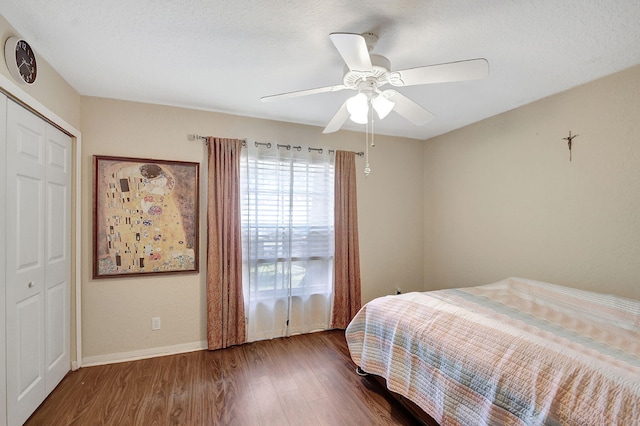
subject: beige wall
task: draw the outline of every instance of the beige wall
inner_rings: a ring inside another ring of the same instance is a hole
[[[363,149],[364,134],[351,132],[323,135],[320,128],[185,109],[88,97],[83,97],[81,122],[83,135],[83,217],[89,219],[92,213],[92,155],[108,155],[203,162],[205,145],[199,141],[188,141],[187,136],[194,133],[272,142],[344,149],[359,151]],[[104,362],[115,359],[193,348],[205,341],[205,320],[204,273],[197,274],[92,280],[91,275],[91,222],[85,219],[81,237],[87,249],[83,254],[83,347],[85,363]],[[423,283],[423,163],[423,142],[409,139],[376,137],[376,146],[370,153],[372,173],[368,178],[358,176],[359,222],[363,284],[363,301],[394,292],[399,285],[404,291],[421,290]],[[201,210],[201,265],[205,265],[204,252],[205,211]],[[162,330],[151,332],[151,317],[161,316]],[[364,168],[364,160],[360,157],[357,162],[359,168]],[[201,167],[202,176],[207,171]]]
[[[38,66],[38,73],[36,82],[32,85],[18,84],[21,89],[36,99],[54,113],[59,116],[78,130],[80,127],[80,96],[39,54],[36,47],[32,46],[35,50]],[[2,58],[4,58],[4,46],[7,39],[12,36],[20,36],[10,24],[0,15],[0,39],[2,42]],[[5,60],[3,59],[0,66],[0,73],[13,81],[7,68]]]
[[[20,36],[15,29],[0,15],[0,39],[2,43],[2,59],[0,67],[0,74],[10,82],[0,88],[10,97],[18,97],[38,113],[64,130],[75,132],[74,136],[79,136],[78,132],[80,125],[80,96],[38,53],[36,48],[36,57],[38,61],[38,74],[36,82],[32,85],[20,84],[13,79],[8,71],[4,57],[4,46],[7,39],[12,36]],[[76,334],[75,275],[73,272],[70,291],[71,321],[71,360],[76,362]],[[76,271],[75,256],[76,251],[75,238],[75,231],[72,231],[72,271]],[[75,224],[76,217],[75,212],[76,205],[75,200],[75,174],[74,179],[72,202],[72,218]],[[79,141],[75,140],[73,147],[74,163]],[[41,105],[34,105],[34,100]],[[30,97],[33,98],[28,101],[24,100]],[[67,128],[71,125],[74,129]]]
[[[426,142],[424,159],[425,183],[425,289],[485,284],[510,276],[520,276],[640,299],[640,91],[640,67],[635,67],[433,139]],[[567,142],[562,140],[570,132],[580,135],[573,140],[573,161],[569,161]]]

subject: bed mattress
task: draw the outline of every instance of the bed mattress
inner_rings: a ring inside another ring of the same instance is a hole
[[[346,338],[353,361],[366,372],[383,377],[389,389],[411,400],[442,425],[457,424],[480,425],[512,424],[533,425],[638,424],[640,417],[640,301],[574,289],[521,278],[511,278],[488,285],[382,297],[365,304],[346,329]]]

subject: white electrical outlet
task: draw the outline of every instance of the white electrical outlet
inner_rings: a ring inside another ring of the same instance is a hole
[[[160,317],[155,317],[153,318],[152,319],[152,330],[160,330],[161,328],[161,322]]]

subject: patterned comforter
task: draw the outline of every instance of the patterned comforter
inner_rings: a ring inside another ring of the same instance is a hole
[[[366,304],[347,327],[346,336],[353,361],[365,371],[385,378],[389,389],[413,401],[442,425],[558,425],[640,425],[640,301],[584,291],[518,278],[512,278],[483,286],[381,297]]]

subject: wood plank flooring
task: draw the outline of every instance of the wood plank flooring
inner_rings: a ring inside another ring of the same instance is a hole
[[[252,343],[217,351],[201,351],[137,361],[85,368],[69,373],[25,424],[30,425],[243,425],[411,425],[416,423],[409,413],[387,393],[379,383],[358,376],[349,355],[343,331],[335,330]]]

